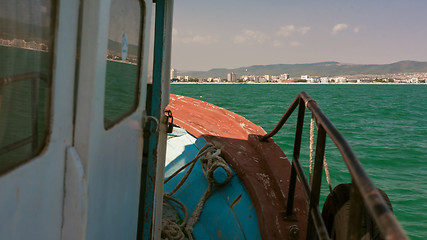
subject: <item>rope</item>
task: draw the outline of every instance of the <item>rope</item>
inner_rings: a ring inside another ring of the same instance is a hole
[[[219,186],[226,184],[231,180],[232,174],[231,170],[225,161],[220,155],[222,151],[211,144],[206,144],[199,152],[194,159],[189,162],[179,169],[167,179],[164,181],[167,182],[188,166],[190,167],[184,176],[175,188],[170,192],[164,195],[165,197],[181,205],[184,211],[185,215],[183,223],[179,225],[172,221],[168,220],[162,220],[162,239],[175,240],[181,240],[184,235],[181,229],[184,227],[185,232],[190,240],[194,240],[192,235],[194,226],[197,222],[203,209],[205,203],[210,196],[214,185]],[[209,183],[205,192],[187,222],[187,218],[188,214],[187,209],[183,203],[171,196],[173,194],[184,184],[196,163],[199,158],[202,165],[202,170]],[[227,174],[227,177],[225,181],[220,183],[215,180],[213,176],[214,171],[219,167],[223,168]],[[179,228],[179,234],[177,231]]]
[[[206,201],[210,196],[213,184],[210,183],[202,198],[201,199],[195,209],[191,215],[185,228],[185,230],[190,240],[193,240],[193,235],[192,237],[193,229],[194,225],[196,224],[203,209],[204,205]]]
[[[313,154],[314,136],[314,125],[315,121],[314,119],[314,115],[312,114],[310,125],[310,143],[309,162],[309,178],[310,182],[312,181],[313,167]]]
[[[309,175],[310,182],[312,182],[313,166],[313,153],[314,137],[314,133],[315,119],[313,113],[312,115],[310,125],[310,144],[309,161],[310,159],[309,166]],[[329,189],[332,194],[332,189],[329,171],[328,168],[325,154],[323,157],[323,162],[325,170],[326,177]]]
[[[180,205],[183,210],[184,214],[184,218],[182,223],[178,226],[183,227],[184,227],[188,217],[188,211],[185,205],[180,201],[170,196],[166,195],[164,197],[175,202]]]
[[[197,222],[202,211],[205,203],[210,196],[212,189],[214,185],[220,186],[225,184],[229,182],[232,176],[232,172],[223,158],[218,155],[222,154],[220,149],[212,148],[213,150],[208,152],[200,159],[202,166],[202,170],[204,174],[209,182],[208,188],[206,190],[203,196],[194,210],[189,219],[187,225],[185,229],[188,235],[190,240],[194,238],[192,238],[193,227]],[[214,179],[213,174],[218,167],[222,168],[226,171],[227,175],[227,179],[223,182],[219,183]]]
[[[329,172],[326,159],[325,154],[323,160],[326,176],[326,177],[328,184],[330,192],[331,193],[332,193],[332,189],[331,184]]]
[[[163,240],[184,240],[185,238],[184,232],[182,230],[183,226],[184,227],[188,217],[188,211],[185,205],[180,201],[166,194],[165,193],[164,197],[179,204],[183,210],[184,214],[184,219],[182,223],[178,225],[175,221],[166,219],[162,219],[162,223],[161,238]]]
[[[185,239],[185,236],[181,229],[181,227],[176,223],[172,221],[165,219],[163,219],[162,222],[162,228],[161,235],[161,239],[168,240],[181,240]]]
[[[214,153],[214,151],[210,151],[203,157],[200,160],[202,164],[202,170],[206,177],[209,182],[214,184],[218,186],[224,185],[230,181],[232,174],[232,172],[223,158],[219,156],[221,153],[221,149],[217,149]],[[227,175],[227,179],[223,182],[221,183],[217,182],[213,176],[214,171],[219,167],[223,168],[226,171]]]
[[[172,195],[182,186],[187,179],[193,168],[194,168],[195,164],[200,157],[204,155],[208,152],[210,147],[214,147],[213,146],[212,144],[206,144],[206,145],[202,147],[196,157],[188,163],[179,169],[167,179],[163,182],[166,183],[184,169],[191,164],[190,168],[178,184],[171,192],[170,192],[166,194],[170,196]]]

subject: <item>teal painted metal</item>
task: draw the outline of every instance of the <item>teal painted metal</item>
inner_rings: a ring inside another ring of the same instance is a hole
[[[146,124],[144,131],[144,143],[142,164],[141,179],[140,205],[139,210],[137,239],[151,239],[153,232],[153,218],[154,192],[157,157],[157,149],[159,136],[158,132],[150,131],[154,127],[151,121]],[[164,62],[163,55],[164,57],[165,25],[165,13],[167,5],[165,0],[156,0],[155,21],[155,30],[153,78],[153,82],[151,86],[149,84],[147,91],[147,95],[146,112],[147,116],[152,116],[157,119],[160,119],[161,110],[162,82],[162,71]]]
[[[233,170],[233,176],[230,182],[221,187],[214,187],[214,191],[210,197],[206,202],[199,220],[194,227],[193,235],[195,239],[261,239],[255,210],[249,195],[243,184]],[[209,183],[202,172],[200,161],[198,161],[195,166],[187,181],[173,196],[185,204],[190,214],[195,208],[199,201],[202,197]],[[201,137],[196,140],[195,144],[186,145],[183,153],[178,156],[175,161],[166,166],[165,177],[169,176],[178,169],[190,161],[196,156],[198,152],[206,143],[205,138]],[[169,192],[175,187],[186,171],[182,172],[165,184],[165,193]],[[178,213],[183,217],[183,212]]]

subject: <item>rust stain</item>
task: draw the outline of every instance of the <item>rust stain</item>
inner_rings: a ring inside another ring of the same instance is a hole
[[[240,195],[234,200],[233,201],[231,204],[231,208],[233,208],[236,203],[241,199],[242,195]]]
[[[222,231],[220,230],[218,230],[218,237],[222,237]]]

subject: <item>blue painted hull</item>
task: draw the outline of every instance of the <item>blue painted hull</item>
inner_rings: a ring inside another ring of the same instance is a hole
[[[196,239],[261,239],[256,213],[249,195],[243,184],[233,171],[233,176],[230,182],[223,186],[213,186],[213,192],[205,204],[199,220],[194,226],[193,237]],[[193,212],[208,187],[208,181],[203,173],[200,161],[198,161],[186,182],[173,196],[184,204],[188,209],[190,215]],[[168,151],[175,151],[174,155],[175,159],[166,166],[165,174],[165,178],[169,177],[178,169],[193,159],[199,151],[206,143],[205,139],[201,137],[197,139],[191,136],[193,141],[182,141],[182,138],[190,138],[187,136],[181,136],[179,140],[168,139]],[[164,185],[165,193],[172,191],[184,175],[186,170],[184,170]],[[170,201],[165,200],[176,209],[180,219],[184,219],[184,213],[178,205]]]

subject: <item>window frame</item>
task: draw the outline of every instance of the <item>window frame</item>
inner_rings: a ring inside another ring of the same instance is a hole
[[[50,4],[50,27],[48,48],[49,64],[47,65],[48,69],[46,74],[39,72],[36,77],[28,78],[31,81],[41,81],[46,80],[48,87],[46,95],[48,99],[47,105],[45,111],[45,121],[46,127],[44,131],[44,135],[40,142],[40,144],[35,151],[32,151],[30,155],[22,159],[14,160],[10,166],[0,167],[0,177],[43,155],[49,147],[52,133],[53,114],[54,94],[54,67],[56,59],[55,48],[57,43],[56,42],[57,38],[59,13],[59,0],[49,0]],[[6,149],[3,154],[7,154],[7,152],[13,151],[33,142],[27,140],[34,137],[34,133],[33,131],[35,127],[33,123],[31,123],[32,133],[29,137],[16,141],[3,147],[3,149],[7,148],[12,145],[17,145],[17,147],[13,147],[10,149]],[[23,74],[17,74],[13,76],[26,75],[31,75],[33,72],[27,72]],[[19,79],[16,81],[26,80],[28,79]],[[25,142],[23,144],[19,142]],[[40,134],[37,129],[38,134]],[[32,146],[33,150],[34,146]]]
[[[139,35],[138,43],[138,47],[137,76],[136,83],[135,87],[136,89],[134,97],[133,106],[126,111],[123,112],[120,117],[119,117],[114,120],[107,119],[105,116],[105,105],[106,83],[104,87],[104,94],[103,117],[103,123],[104,129],[108,131],[120,123],[134,113],[138,109],[141,96],[141,87],[142,83],[141,80],[142,76],[141,76],[143,69],[142,62],[143,64],[144,42],[144,35],[146,11],[145,0],[134,0],[139,2],[141,16],[140,19]],[[107,66],[106,68],[105,82],[107,80]],[[106,59],[106,64],[110,60]],[[109,32],[110,24],[109,25],[108,30]],[[110,12],[110,18],[111,16],[111,10]],[[108,46],[107,49],[108,52]]]

